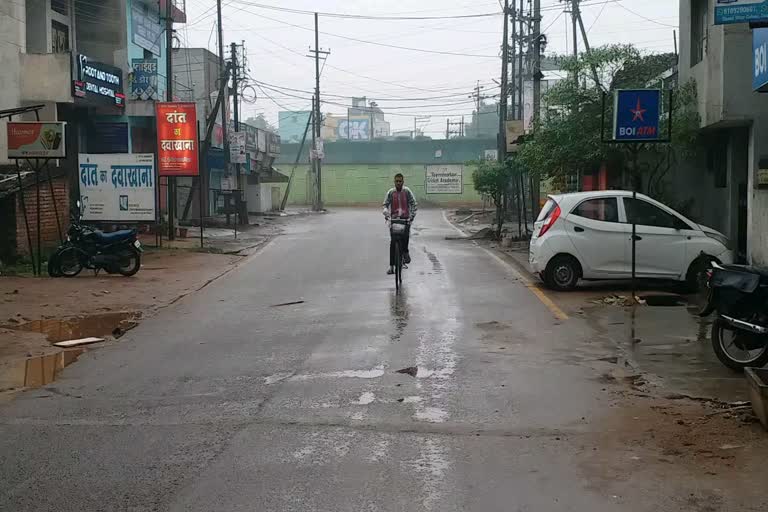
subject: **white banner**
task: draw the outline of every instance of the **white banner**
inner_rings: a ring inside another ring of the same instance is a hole
[[[246,132],[230,132],[230,162],[234,164],[243,164],[247,162],[246,147]]]
[[[426,194],[462,194],[463,190],[463,175],[464,165],[426,165]]]
[[[84,209],[82,219],[86,221],[151,222],[156,220],[155,208],[156,182],[154,155],[150,154],[79,154],[79,175],[80,199]]]

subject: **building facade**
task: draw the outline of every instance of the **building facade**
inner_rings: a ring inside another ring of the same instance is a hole
[[[768,155],[768,98],[752,91],[753,56],[751,31],[748,24],[714,25],[715,0],[680,0],[680,33],[679,82],[682,86],[692,80],[696,83],[704,149],[698,161],[683,162],[671,178],[677,193],[693,203],[693,215],[698,221],[716,228],[727,234],[743,259],[756,264],[768,264],[768,234],[765,229],[768,218],[768,192],[759,181],[761,163]]]
[[[66,189],[70,200],[79,197],[78,155],[82,153],[156,153],[155,102],[164,100],[167,80],[164,71],[167,55],[165,44],[166,0],[101,0],[95,3],[76,0],[14,0],[0,3],[0,97],[0,110],[37,105],[37,111],[15,116],[15,121],[60,121],[67,122],[66,139],[67,157],[48,163],[67,183]],[[7,157],[5,120],[0,120],[0,170],[13,172],[14,164]],[[169,0],[173,24],[185,23],[184,0]],[[59,207],[64,223],[68,218],[67,204]],[[5,190],[6,198],[15,192]]]

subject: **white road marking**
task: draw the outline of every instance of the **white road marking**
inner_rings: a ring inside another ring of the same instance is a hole
[[[364,392],[357,401],[353,402],[354,405],[368,405],[374,401],[375,399],[375,394],[371,392]]]

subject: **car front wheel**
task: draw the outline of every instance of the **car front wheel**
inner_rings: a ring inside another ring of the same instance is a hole
[[[577,260],[571,256],[565,255],[561,255],[553,258],[548,265],[544,273],[544,280],[546,285],[554,290],[565,291],[575,289],[580,278],[581,270],[580,266]]]

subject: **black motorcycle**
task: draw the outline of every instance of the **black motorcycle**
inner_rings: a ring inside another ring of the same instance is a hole
[[[136,230],[122,230],[110,233],[106,233],[81,223],[79,212],[72,217],[66,241],[49,259],[48,270],[51,277],[76,277],[84,268],[93,269],[97,274],[102,269],[111,274],[117,273],[127,277],[135,274],[140,270],[142,249]]]
[[[747,367],[762,367],[768,364],[768,268],[763,268],[738,265],[722,265],[712,262],[712,268],[707,274],[708,298],[706,307],[700,312],[700,316],[707,316],[715,311],[718,315],[712,326],[712,343],[715,354],[724,365],[736,371],[742,371]]]

